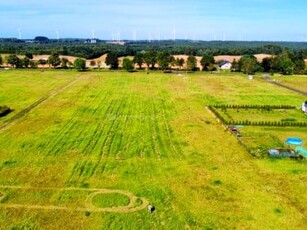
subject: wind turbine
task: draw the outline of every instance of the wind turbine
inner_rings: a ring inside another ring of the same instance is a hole
[[[119,30],[117,33],[117,42],[120,42],[121,40],[121,32]]]
[[[148,36],[148,41],[150,44],[151,40],[151,33],[149,31]]]
[[[22,33],[20,28],[18,28],[18,37],[20,41],[22,38]]]
[[[177,29],[173,28],[173,37],[174,43],[176,40],[176,30]]]
[[[57,27],[56,32],[57,40],[59,40],[59,31]]]
[[[134,38],[132,38],[135,43],[137,39],[137,30],[134,30],[133,32],[133,36],[132,37]]]

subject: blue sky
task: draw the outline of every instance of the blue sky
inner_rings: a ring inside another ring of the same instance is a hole
[[[96,38],[105,39],[119,38],[124,39],[160,39],[173,39],[175,30],[176,38],[203,40],[244,40],[307,41],[307,0],[188,0],[137,0],[133,1],[121,0],[51,0],[47,1],[37,0],[0,0],[0,37],[19,37],[18,29],[19,27],[23,38],[32,38],[38,35],[43,35],[52,38],[57,38],[57,29],[60,37],[71,37],[88,38],[92,36],[92,29]]]

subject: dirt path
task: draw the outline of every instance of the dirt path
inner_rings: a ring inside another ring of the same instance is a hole
[[[72,85],[79,80],[82,76],[83,75],[79,75],[78,77],[64,84],[59,86],[56,88],[52,90],[47,94],[32,104],[22,110],[16,114],[0,126],[0,132],[11,125],[17,120],[23,117],[28,113],[38,106],[42,103],[60,93],[71,86]]]
[[[307,96],[307,92],[293,88],[289,86],[287,86],[272,80],[269,76],[265,76],[265,80],[270,83],[276,85],[287,89],[297,93],[301,94],[305,96]]]
[[[0,208],[21,208],[32,209],[53,210],[76,211],[103,212],[109,212],[126,213],[139,211],[146,208],[149,204],[149,201],[143,198],[139,198],[133,194],[127,191],[120,190],[104,189],[95,188],[91,189],[79,188],[55,188],[51,187],[39,188],[24,186],[0,186],[0,189],[9,189],[32,190],[42,190],[44,191],[49,190],[53,190],[57,192],[62,191],[85,191],[92,192],[86,197],[85,202],[85,207],[70,207],[51,205],[40,205],[22,204],[4,203],[0,203]],[[96,195],[105,194],[111,194],[116,193],[125,195],[130,199],[129,204],[125,206],[109,207],[102,208],[96,207],[93,203],[93,199]],[[138,207],[136,203],[138,199],[142,202]],[[5,198],[5,194],[0,192],[2,195],[0,201]]]

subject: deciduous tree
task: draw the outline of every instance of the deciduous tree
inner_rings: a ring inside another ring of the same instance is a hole
[[[287,75],[293,74],[294,68],[295,67],[293,62],[290,58],[289,56],[289,52],[285,50],[283,52],[278,55],[277,56],[274,60],[274,68],[279,72],[282,74]]]
[[[258,70],[259,66],[257,60],[254,56],[248,55],[246,55],[242,57],[241,58],[239,61],[239,65],[240,69],[243,73],[248,74],[248,75],[253,74]]]
[[[176,64],[179,68],[181,70],[185,63],[185,60],[182,58],[176,58],[175,62]]]
[[[215,62],[213,55],[210,55],[206,53],[207,54],[204,54],[200,62],[203,68],[203,70],[209,70],[208,68],[210,64],[214,64]]]
[[[57,52],[53,52],[49,57],[48,59],[48,63],[54,67],[52,68],[55,68],[61,64],[61,60],[58,53]]]
[[[22,62],[23,67],[28,68],[30,64],[31,59],[26,56],[21,60]]]
[[[139,69],[141,69],[144,62],[144,58],[142,52],[141,54],[140,52],[136,54],[133,59],[133,63],[138,65],[139,67]]]
[[[84,60],[80,58],[77,58],[74,62],[74,68],[78,70],[78,71],[82,71],[86,69],[86,64]]]
[[[44,69],[45,67],[45,66],[48,62],[44,59],[39,59],[38,62],[38,64],[43,66]]]
[[[65,69],[69,67],[67,66],[69,61],[67,58],[66,58],[62,58],[61,61],[61,67]]]
[[[169,53],[165,52],[162,51],[162,52],[157,53],[157,62],[159,66],[162,70],[165,70],[169,68],[169,65],[171,61],[171,55]]]
[[[20,59],[16,56],[18,55],[12,54],[8,56],[7,59],[7,63],[13,67],[15,68],[19,66],[20,64]]]
[[[157,52],[153,50],[149,50],[149,51],[143,54],[144,60],[144,61],[146,64],[149,70],[150,67],[150,69],[154,69],[154,67],[157,61]]]
[[[29,52],[26,52],[25,54],[25,58],[26,57],[32,60],[33,58],[33,54]]]
[[[128,70],[126,71],[131,72],[134,68],[133,61],[128,58],[124,58],[123,61],[123,69]]]
[[[196,70],[197,60],[195,57],[196,56],[190,55],[187,60],[187,70],[191,71],[195,71]]]
[[[117,54],[113,52],[109,52],[107,55],[106,60],[106,64],[110,66],[110,69],[118,69],[118,58]]]

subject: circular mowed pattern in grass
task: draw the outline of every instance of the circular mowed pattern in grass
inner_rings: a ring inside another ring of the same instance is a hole
[[[109,194],[103,193],[98,193],[100,194],[96,194],[92,199],[92,203],[95,207],[99,208],[118,207],[123,206],[127,206],[130,202],[130,198],[127,196],[123,194],[117,193],[107,193]]]
[[[0,203],[3,202],[6,195],[4,192],[0,190]]]

